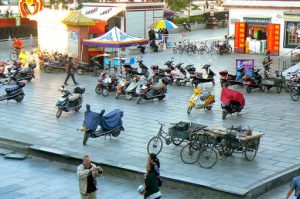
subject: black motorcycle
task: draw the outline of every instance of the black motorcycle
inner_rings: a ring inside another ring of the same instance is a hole
[[[145,77],[147,80],[150,76],[149,70],[147,66],[144,64],[142,59],[138,60],[137,61],[141,70],[140,76],[141,75],[145,76]]]
[[[203,77],[203,73],[199,72],[196,72],[196,69],[193,64],[190,64],[186,66],[187,73],[188,72],[190,74],[191,84],[195,87],[196,87],[200,84],[205,83],[212,82],[213,85],[215,85],[215,83],[214,78],[215,74],[210,68],[211,65],[209,64],[204,65],[202,68],[203,69],[205,74],[208,77],[206,78]]]
[[[29,62],[28,67],[24,68],[18,67],[20,66],[16,66],[9,68],[8,69],[8,73],[5,75],[10,79],[9,82],[11,82],[11,80],[20,81],[25,80],[30,81],[34,78],[35,78],[34,70],[36,67],[36,63],[30,63]],[[13,76],[13,80],[12,78]]]
[[[84,131],[83,145],[86,145],[87,141],[90,137],[92,138],[96,138],[102,136],[110,136],[116,137],[120,135],[121,131],[124,131],[123,122],[122,124],[123,111],[116,109],[109,113],[105,115],[104,116],[105,110],[102,110],[100,114],[92,111],[90,109],[90,105],[86,104],[86,111],[84,115],[84,121],[82,126],[80,129],[83,133]],[[98,131],[97,129],[99,125],[101,127]]]
[[[80,87],[76,87],[72,94],[70,91],[66,90],[64,86],[61,87],[63,88],[58,90],[64,95],[61,96],[56,104],[57,109],[56,118],[59,118],[61,115],[63,111],[68,112],[73,111],[78,112],[82,106],[83,99],[82,95],[85,91],[85,88]]]
[[[0,101],[9,100],[15,100],[17,102],[21,102],[24,98],[25,92],[24,94],[23,87],[25,87],[25,83],[20,81],[21,82],[17,81],[16,83],[17,84],[11,87],[5,89],[6,94],[1,96],[0,97]],[[5,84],[0,82],[0,86]]]
[[[96,69],[100,70],[104,69],[103,65],[100,62],[99,56],[95,56],[93,57],[87,62],[78,62],[76,63],[77,73],[79,75],[81,75],[85,73],[90,73],[95,72]]]
[[[61,55],[61,57],[60,55],[57,61],[56,60],[52,60],[48,59],[47,62],[45,60],[44,63],[43,67],[45,72],[50,73],[56,71],[65,71],[66,67],[65,65],[67,62],[68,57],[66,54],[65,56]]]

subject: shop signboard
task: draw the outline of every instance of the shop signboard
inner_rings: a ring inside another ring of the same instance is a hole
[[[245,22],[236,22],[235,25],[235,36],[234,47],[234,51],[238,53],[244,53],[245,51],[245,38],[246,30],[246,26]]]
[[[280,45],[280,24],[268,24],[267,33],[268,37],[267,38],[267,50],[271,52],[271,55],[279,55]]]
[[[236,70],[241,69],[239,68],[243,68],[245,69],[245,73],[247,73],[249,71],[253,71],[254,65],[254,59],[236,59]]]

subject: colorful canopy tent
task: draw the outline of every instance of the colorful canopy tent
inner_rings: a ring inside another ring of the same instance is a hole
[[[96,23],[95,21],[85,16],[79,12],[75,11],[70,11],[67,16],[63,19],[63,23],[68,25],[75,26],[86,26],[95,25]]]
[[[96,47],[100,47],[117,48],[121,48],[138,45],[143,45],[148,44],[148,39],[138,38],[129,35],[118,28],[114,26],[110,31],[103,35],[99,37],[92,39],[88,39],[83,40],[83,45],[87,46]]]

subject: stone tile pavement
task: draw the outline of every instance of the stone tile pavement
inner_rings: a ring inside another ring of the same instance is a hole
[[[187,165],[182,162],[179,155],[182,147],[168,146],[164,145],[163,150],[159,156],[162,162],[162,175],[168,177],[213,187],[217,189],[234,190],[246,192],[262,181],[291,167],[300,165],[299,151],[300,143],[295,141],[299,136],[300,125],[298,121],[300,114],[299,102],[293,102],[287,93],[276,94],[275,89],[262,93],[257,90],[247,95],[243,88],[236,87],[234,88],[245,93],[246,107],[239,116],[234,115],[226,120],[221,120],[220,93],[220,84],[213,87],[209,84],[202,86],[209,87],[216,96],[217,101],[212,111],[194,110],[190,115],[186,114],[187,103],[192,93],[192,87],[182,87],[170,86],[167,98],[161,102],[146,102],[137,106],[136,101],[115,100],[113,94],[108,97],[95,95],[94,88],[98,79],[90,76],[77,76],[78,82],[87,89],[84,95],[84,103],[91,104],[93,110],[99,111],[104,108],[108,112],[116,108],[124,110],[124,122],[125,132],[118,137],[111,140],[102,138],[90,139],[87,146],[82,145],[82,134],[76,130],[82,124],[84,109],[77,113],[64,113],[60,119],[55,118],[55,104],[60,94],[57,90],[63,82],[65,77],[64,73],[48,74],[37,71],[37,78],[25,87],[26,98],[22,103],[8,102],[0,102],[0,136],[44,146],[48,146],[62,150],[70,154],[80,157],[84,154],[91,154],[96,161],[140,171],[144,171],[147,154],[146,146],[150,138],[157,133],[159,126],[155,119],[167,124],[182,121],[190,121],[208,125],[215,124],[227,127],[234,125],[250,126],[265,133],[262,139],[256,159],[251,162],[247,161],[239,153],[224,160],[219,160],[215,167],[209,170],[200,168],[197,164]],[[198,55],[194,56],[182,55],[175,55],[175,62],[182,61],[186,63],[191,60],[199,69],[201,64],[208,63],[208,60],[212,60],[212,69],[217,72],[225,68],[234,73],[235,58],[254,58],[259,67],[263,56],[232,54],[223,56],[215,55]],[[155,64],[162,66],[164,62],[174,56],[170,51],[164,53],[144,55],[144,63],[148,66]]]
[[[80,197],[79,193],[78,178],[76,174],[76,166],[47,161],[43,159],[36,158],[32,158],[24,160],[10,160],[0,157],[0,170],[6,172],[1,172],[0,185],[0,198],[5,199],[79,199]],[[137,199],[142,198],[136,190],[139,185],[143,183],[143,176],[141,175],[141,181],[132,181],[108,174],[104,171],[103,175],[97,178],[99,189],[97,193],[98,198],[105,199],[119,198],[126,199]],[[192,199],[197,199],[192,195],[182,190],[168,189],[163,187],[161,191],[165,199],[183,199],[187,198]]]

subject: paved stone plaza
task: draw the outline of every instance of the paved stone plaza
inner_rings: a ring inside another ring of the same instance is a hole
[[[25,86],[26,97],[22,103],[11,102],[0,102],[1,116],[0,137],[26,142],[41,146],[46,146],[59,149],[72,156],[80,157],[84,154],[91,154],[94,160],[103,163],[144,172],[147,155],[146,147],[149,139],[157,133],[159,126],[155,119],[167,124],[182,121],[189,121],[209,125],[215,124],[227,127],[234,125],[252,126],[256,131],[261,131],[265,133],[261,141],[259,150],[256,159],[250,162],[245,160],[240,153],[223,160],[219,160],[215,167],[209,170],[200,168],[197,164],[191,165],[184,164],[181,160],[179,155],[182,146],[165,145],[159,156],[162,164],[161,175],[167,177],[186,181],[222,190],[245,193],[262,182],[277,174],[299,166],[300,162],[299,152],[300,148],[300,143],[296,141],[299,137],[300,125],[298,121],[300,116],[300,104],[291,100],[289,94],[284,92],[277,94],[274,88],[263,93],[255,89],[248,95],[243,88],[233,87],[245,93],[246,107],[239,116],[234,115],[225,120],[221,120],[220,92],[219,77],[216,77],[217,83],[214,87],[209,83],[202,86],[210,88],[217,99],[212,111],[193,110],[190,116],[186,114],[187,104],[193,90],[190,86],[185,87],[169,86],[167,98],[160,102],[147,102],[137,105],[136,98],[132,101],[116,100],[113,93],[108,97],[100,96],[93,92],[98,78],[87,75],[76,77],[81,86],[85,86],[84,102],[91,105],[92,110],[99,111],[104,108],[108,112],[116,108],[122,109],[124,113],[124,123],[125,131],[118,137],[111,140],[102,138],[90,139],[86,147],[82,145],[83,134],[76,130],[82,125],[84,109],[77,113],[63,113],[61,118],[55,119],[56,109],[55,104],[60,94],[59,89],[65,78],[65,74],[61,73],[48,74],[43,72],[40,73],[37,68],[37,78]],[[235,72],[235,58],[254,58],[258,67],[261,65],[262,56],[234,54],[222,56],[216,55],[199,55],[193,56],[173,54],[168,51],[161,53],[154,53],[143,55],[144,62],[149,68],[152,63],[162,66],[164,62],[174,56],[176,64],[181,61],[188,63],[190,59],[199,69],[201,64],[207,63],[212,59],[212,69],[217,73],[223,69]],[[74,88],[70,80],[70,88]]]
[[[76,167],[73,166],[46,161],[42,159],[33,158],[22,161],[18,160],[6,160],[0,157],[0,169],[7,171],[1,175],[0,184],[0,193],[1,199],[38,199],[42,198],[47,199],[75,199],[79,198],[78,179],[75,172]],[[125,199],[135,199],[142,198],[136,191],[137,186],[142,183],[142,179],[139,181],[132,181],[107,174],[104,170],[105,174],[98,178],[97,177],[99,189],[97,193],[98,197],[102,199],[120,198]],[[199,197],[195,196],[191,193],[188,193],[183,190],[166,189],[164,186],[161,190],[164,199],[199,199]],[[285,184],[270,192],[263,195],[258,199],[283,199],[288,188],[288,184]],[[16,173],[15,168],[20,168]]]

